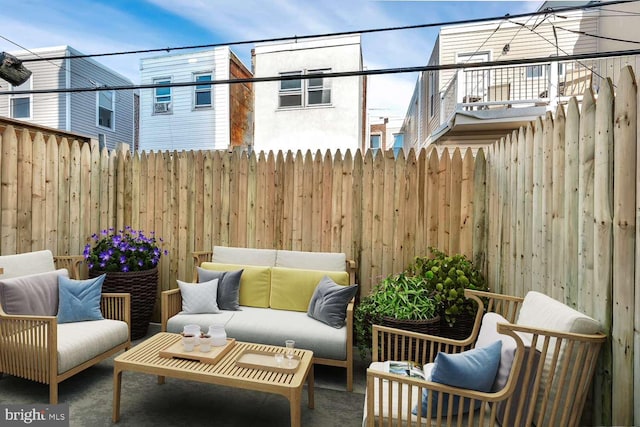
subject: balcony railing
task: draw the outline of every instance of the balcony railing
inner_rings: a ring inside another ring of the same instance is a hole
[[[495,67],[460,69],[448,85],[441,93],[441,123],[456,110],[485,110],[499,108],[514,108],[532,106],[546,106],[551,109],[575,96],[580,100],[585,90],[591,86],[597,91],[603,79],[608,77],[615,81],[620,70],[627,64],[636,65],[637,56],[626,56],[573,61],[549,62],[507,67]]]

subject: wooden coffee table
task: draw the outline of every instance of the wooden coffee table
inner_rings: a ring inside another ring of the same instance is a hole
[[[314,403],[313,351],[296,349],[294,354],[300,358],[299,368],[293,373],[281,373],[264,370],[237,367],[235,362],[245,350],[270,351],[279,349],[281,347],[258,344],[238,342],[215,364],[206,364],[199,361],[160,357],[159,352],[167,348],[181,339],[181,335],[170,333],[159,333],[114,358],[113,422],[118,423],[120,416],[120,406],[122,371],[129,371],[146,373],[158,376],[158,382],[163,383],[165,377],[177,378],[283,395],[290,401],[291,427],[301,426],[301,397],[305,378],[308,384],[308,407],[313,409]]]

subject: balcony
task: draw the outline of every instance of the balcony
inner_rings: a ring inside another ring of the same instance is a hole
[[[626,65],[636,66],[639,56],[625,56],[582,60],[578,61],[543,62],[518,66],[480,67],[458,69],[440,94],[439,118],[430,124],[427,143],[444,143],[448,140],[469,138],[474,141],[468,145],[484,145],[524,125],[549,111],[554,111],[558,105],[566,104],[574,95],[580,104],[584,90],[590,87],[597,93],[605,77],[617,81],[620,70]]]

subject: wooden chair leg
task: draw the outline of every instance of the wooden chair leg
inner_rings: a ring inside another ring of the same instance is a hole
[[[51,405],[58,404],[58,383],[53,381],[50,385],[50,403]]]

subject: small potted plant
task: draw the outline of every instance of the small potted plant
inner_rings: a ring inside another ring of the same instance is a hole
[[[395,275],[389,276],[380,282],[371,293],[362,299],[355,309],[354,318],[356,341],[361,357],[365,358],[371,346],[372,323],[391,327],[419,332],[434,334],[439,330],[439,317],[437,313],[437,305],[423,279],[418,276],[412,276],[402,273]]]
[[[456,339],[463,339],[469,337],[474,322],[477,306],[474,301],[464,296],[464,289],[488,291],[485,280],[480,271],[463,254],[457,254],[450,256],[435,248],[429,248],[432,253],[432,257],[417,257],[408,269],[408,273],[423,279],[426,287],[430,290],[437,304],[442,323],[440,333],[443,336]]]
[[[85,246],[83,254],[89,270],[89,277],[95,277],[106,272],[106,276],[103,286],[103,292],[123,292],[131,294],[131,339],[142,338],[147,332],[157,295],[158,273],[158,265],[163,254],[167,255],[168,251],[162,251],[160,247],[162,240],[155,237],[154,233],[147,235],[141,231],[128,226],[121,230],[116,230],[112,228],[90,236],[94,243],[89,243]]]

